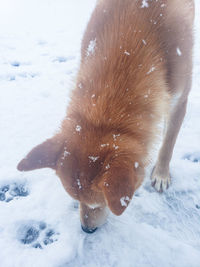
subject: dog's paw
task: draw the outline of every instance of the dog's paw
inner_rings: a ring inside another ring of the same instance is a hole
[[[162,193],[162,192],[167,190],[169,187],[171,183],[171,178],[169,173],[170,172],[161,174],[156,170],[158,169],[154,168],[152,173],[151,176],[151,183],[154,188],[159,192]]]
[[[25,197],[29,195],[29,192],[25,184],[16,183],[12,183],[10,184],[6,184],[1,187],[0,188],[0,201],[2,201],[9,202],[15,198]]]
[[[18,228],[17,233],[17,238],[19,242],[25,245],[28,245],[34,248],[36,248],[43,249],[44,247],[53,243],[58,240],[57,239],[58,233],[57,233],[50,227],[44,222],[30,221],[26,222],[28,223],[23,224]]]

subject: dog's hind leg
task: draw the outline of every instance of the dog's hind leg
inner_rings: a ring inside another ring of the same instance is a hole
[[[176,104],[171,105],[169,114],[167,119],[167,123],[163,143],[155,166],[151,176],[152,184],[157,191],[161,192],[167,189],[170,183],[171,178],[170,177],[169,165],[172,157],[174,146],[186,112],[187,102],[188,95],[191,87],[192,60],[193,40],[193,32],[194,6],[192,0],[186,0],[184,1],[172,1],[167,5],[168,11],[165,23],[160,34],[162,42],[165,43],[165,48],[167,47],[165,56],[167,69],[167,84],[168,84],[172,102],[174,101],[174,97],[176,97]],[[177,9],[178,2],[182,3],[181,8]],[[185,15],[183,20],[183,14]]]
[[[180,129],[186,112],[187,101],[187,97],[181,97],[178,102],[176,106],[173,108],[168,120],[167,127],[163,143],[159,153],[158,159],[151,176],[152,184],[155,188],[157,191],[161,192],[169,187],[171,179],[169,169],[169,165],[172,155],[175,143]]]

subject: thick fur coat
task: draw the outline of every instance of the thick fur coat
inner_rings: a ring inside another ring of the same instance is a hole
[[[81,62],[75,85],[68,108],[66,117],[63,121],[60,131],[52,138],[32,150],[18,165],[19,170],[24,171],[47,167],[55,169],[67,192],[74,198],[80,201],[81,223],[86,227],[92,229],[99,225],[104,221],[106,206],[116,215],[120,215],[128,205],[135,191],[142,182],[144,174],[144,168],[150,156],[150,149],[158,135],[158,124],[170,111],[170,101],[176,95],[187,95],[189,89],[185,89],[185,81],[191,74],[191,61],[186,60],[191,57],[192,37],[192,24],[194,12],[193,1],[188,0],[102,0],[97,3],[83,38]]]

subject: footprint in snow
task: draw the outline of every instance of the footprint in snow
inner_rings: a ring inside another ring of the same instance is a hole
[[[57,241],[57,236],[58,238],[59,233],[56,233],[56,231],[45,223],[45,222],[32,221],[28,221],[20,226],[17,231],[17,237],[18,241],[25,245],[29,245],[30,247],[42,249],[46,246],[47,246]]]
[[[11,62],[11,65],[14,67],[19,67],[21,65],[20,62],[16,61],[12,61],[14,62]]]
[[[62,63],[75,59],[75,57],[71,56],[66,57],[62,56],[60,56],[56,57],[53,61],[53,62],[57,62]]]
[[[16,73],[4,75],[0,75],[0,80],[3,80],[11,82],[16,81],[18,79],[22,79],[20,78],[26,79],[33,78],[31,79],[38,77],[39,75],[38,73],[28,72],[23,72],[16,74]]]
[[[28,189],[25,184],[19,183],[12,183],[10,184],[6,184],[0,187],[0,201],[9,202],[14,199],[17,198],[25,197],[29,195],[29,193]]]
[[[39,40],[38,43],[38,45],[43,46],[47,44],[47,42],[43,40]]]
[[[191,161],[195,163],[196,163],[200,162],[200,152],[195,152],[191,154],[189,154],[189,153],[184,156],[184,159],[187,160]]]

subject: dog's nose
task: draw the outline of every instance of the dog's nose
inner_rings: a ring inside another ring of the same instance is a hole
[[[82,230],[87,233],[90,234],[94,233],[97,229],[98,228],[92,228],[90,229],[82,225],[81,226]]]

